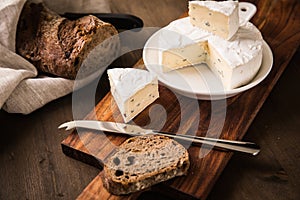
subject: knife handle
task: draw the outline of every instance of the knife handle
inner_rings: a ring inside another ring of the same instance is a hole
[[[90,14],[95,16],[102,20],[103,21],[110,23],[117,29],[120,30],[128,30],[138,28],[142,28],[143,26],[143,21],[139,18],[133,15],[128,14],[110,13],[64,13],[62,16],[71,20],[75,20],[79,18]]]

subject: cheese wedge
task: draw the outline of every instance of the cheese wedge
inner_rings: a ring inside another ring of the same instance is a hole
[[[158,81],[156,76],[145,70],[129,68],[114,68],[107,71],[111,89],[110,90],[119,109],[121,113],[125,123],[130,121],[158,98],[159,98],[158,85]]]
[[[229,40],[237,31],[239,27],[239,22],[238,1],[220,1],[222,2],[214,1],[189,1],[189,11],[190,21],[192,25],[200,28],[210,32],[224,39]]]

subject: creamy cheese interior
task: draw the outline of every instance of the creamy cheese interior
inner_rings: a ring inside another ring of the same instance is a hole
[[[164,51],[162,55],[162,60],[164,61],[163,66],[163,71],[166,72],[173,70],[176,66],[176,70],[177,69],[185,67],[190,66],[194,63],[198,63],[198,64],[202,63],[206,63],[208,51],[208,46],[206,42],[199,42],[197,43],[188,45],[181,48],[174,48],[167,51]]]

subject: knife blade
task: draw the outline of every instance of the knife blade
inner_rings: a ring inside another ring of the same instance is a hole
[[[76,128],[82,128],[116,133],[129,135],[132,136],[138,136],[150,134],[161,135],[184,141],[192,142],[194,144],[204,144],[223,149],[228,150],[247,153],[251,154],[255,156],[260,152],[260,148],[257,144],[250,142],[239,141],[222,139],[205,137],[194,136],[190,135],[178,134],[171,133],[159,131],[149,129],[145,129],[139,126],[135,125],[121,123],[101,121],[91,120],[76,120],[61,124],[58,128],[60,129],[65,128],[65,130],[70,130]]]

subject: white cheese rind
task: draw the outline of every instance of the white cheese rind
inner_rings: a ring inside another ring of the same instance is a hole
[[[156,76],[145,70],[136,69],[130,68],[114,68],[107,71],[111,88],[111,92],[118,107],[122,115],[125,124],[131,120],[159,97],[158,86],[158,81]]]
[[[248,62],[259,55],[261,52],[263,38],[259,30],[252,24],[249,22],[244,26],[240,27],[236,34],[232,39],[228,41],[220,38],[221,37],[212,36],[208,38],[208,42],[210,47],[212,47],[217,50],[226,61],[231,67],[231,68],[235,68]]]
[[[232,62],[237,61],[236,59],[228,59],[227,54],[222,54],[224,51],[224,49],[216,48],[209,42],[210,56],[207,62],[210,69],[219,77],[222,82],[225,89],[228,90],[244,85],[251,81],[258,71],[261,65],[262,59],[262,50],[260,46],[255,52],[255,56],[251,56],[246,59],[242,62],[237,62],[233,64]],[[239,61],[243,60],[242,56]],[[242,54],[246,52],[241,51]],[[237,53],[234,50],[233,53]]]
[[[224,1],[220,2],[214,1],[189,1],[189,11],[190,21],[192,25],[210,32],[218,36],[228,40],[235,34],[239,27],[239,18],[238,1]]]
[[[201,6],[206,7],[212,11],[223,13],[224,15],[229,16],[233,13],[235,9],[238,5],[238,1],[220,1],[222,2],[215,1],[211,1],[205,0],[207,1],[189,1],[189,5],[197,5]]]
[[[179,57],[184,58],[184,55],[189,55],[188,60],[195,60],[199,52],[191,51],[180,54],[179,48],[186,50],[188,46],[194,45],[199,43],[208,45],[208,50],[206,59],[203,61],[202,58],[190,64],[197,64],[205,62],[216,75],[221,79],[225,89],[228,90],[239,87],[251,81],[258,71],[261,65],[262,59],[262,47],[263,39],[261,33],[254,25],[249,22],[244,26],[240,27],[234,37],[228,41],[208,33],[202,29],[192,26],[187,17],[183,19],[174,21],[164,28],[168,31],[172,31],[177,34],[177,40],[174,41],[173,38],[164,37],[164,33],[160,35],[160,44],[172,43],[174,45],[167,45],[167,47],[173,47],[164,51],[163,50],[160,56],[161,58],[159,62],[162,66],[166,65],[166,59],[163,59],[163,54],[167,52],[177,52]],[[178,69],[180,66],[175,65],[173,69]],[[172,66],[168,66],[168,68],[172,68]]]

